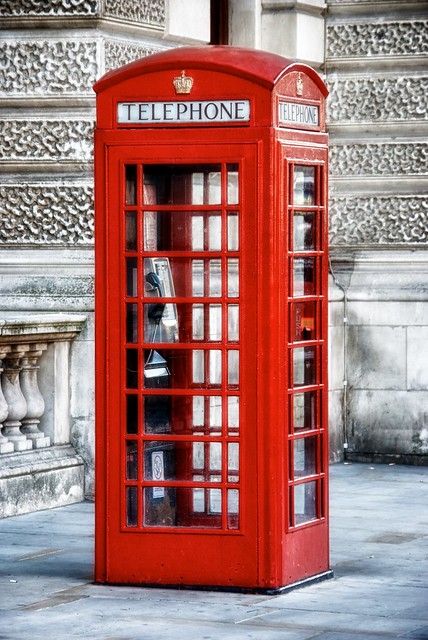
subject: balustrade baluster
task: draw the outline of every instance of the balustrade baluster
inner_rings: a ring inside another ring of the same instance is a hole
[[[0,348],[0,454],[10,453],[14,451],[14,444],[5,437],[2,432],[3,430],[3,421],[7,418],[8,414],[8,405],[4,397],[1,384],[1,380],[3,371],[3,360],[6,355],[11,351],[11,347],[3,344]]]
[[[33,441],[20,431],[21,421],[27,414],[27,403],[20,386],[20,373],[22,365],[22,359],[30,347],[28,344],[24,345],[18,344],[12,346],[11,351],[4,357],[4,370],[2,376],[2,388],[4,397],[8,406],[8,413],[7,418],[4,422],[3,434],[8,440],[13,443],[15,451],[25,451],[33,448]]]
[[[30,345],[29,350],[22,359],[20,377],[20,383],[21,389],[27,403],[27,411],[25,416],[22,420],[21,432],[32,441],[34,448],[43,448],[50,446],[50,438],[41,431],[38,426],[45,409],[45,403],[38,386],[37,374],[39,367],[38,363],[42,354],[47,348],[47,344],[41,343]]]

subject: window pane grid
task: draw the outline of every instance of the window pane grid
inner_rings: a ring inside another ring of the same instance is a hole
[[[168,526],[234,529],[239,528],[239,428],[234,407],[239,400],[239,178],[237,165],[220,165],[176,168],[160,165],[134,165],[127,173],[124,213],[124,259],[130,261],[126,270],[123,339],[126,349],[127,372],[125,377],[126,401],[124,472],[124,527]],[[159,406],[167,396],[166,410],[156,409],[159,432],[145,432],[146,401],[150,398]],[[156,264],[173,272],[173,280],[166,284]],[[178,325],[174,332],[157,326],[169,318]],[[192,425],[188,424],[191,398],[197,403]],[[157,376],[146,377],[148,364],[153,365]],[[199,283],[197,290],[189,284],[198,273]],[[181,407],[173,419],[171,408]],[[150,455],[142,453],[149,446]],[[155,462],[158,475],[154,479]]]
[[[322,440],[324,432],[321,421],[321,390],[323,386],[321,375],[321,362],[324,328],[322,324],[324,299],[321,293],[321,272],[324,258],[323,245],[323,225],[325,208],[320,205],[322,194],[320,187],[322,175],[320,166],[302,163],[291,163],[289,170],[289,220],[288,231],[290,240],[288,264],[289,269],[288,321],[289,389],[288,394],[289,406],[288,415],[290,430],[288,437],[288,456],[289,512],[288,523],[290,527],[303,526],[317,521],[322,515],[321,479],[324,475],[322,467]]]

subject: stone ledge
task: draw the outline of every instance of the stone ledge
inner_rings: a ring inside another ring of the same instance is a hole
[[[0,320],[0,342],[3,343],[26,341],[24,342],[32,342],[36,337],[38,342],[45,340],[50,342],[54,342],[73,339],[80,333],[84,326],[87,319],[85,315],[67,314],[24,314],[26,315],[12,317],[5,320]]]
[[[20,452],[0,455],[0,481],[11,478],[28,474],[33,474],[48,471],[62,470],[70,467],[83,465],[83,461],[81,457],[77,455],[74,449],[71,445],[57,445],[44,449],[32,450],[20,453]]]
[[[0,456],[0,518],[15,515],[66,505],[84,500],[84,468],[82,459],[77,455],[71,445],[52,447],[43,451],[39,449],[28,452],[5,455]]]

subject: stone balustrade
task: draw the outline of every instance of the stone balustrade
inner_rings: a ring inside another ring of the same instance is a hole
[[[53,313],[49,314],[4,315],[0,322],[0,517],[82,500],[84,493],[83,462],[71,445],[70,419],[70,362],[73,342],[85,326],[86,315]]]
[[[45,401],[39,388],[38,377],[43,355],[52,345],[54,349],[60,344],[70,343],[81,330],[86,320],[85,316],[58,314],[47,314],[22,317],[14,317],[0,321],[0,454],[7,454],[45,448],[53,444],[51,436],[46,434],[40,425],[45,413]],[[62,367],[57,367],[56,375],[63,379],[68,377],[68,358],[63,358]],[[56,429],[50,428],[52,434]]]

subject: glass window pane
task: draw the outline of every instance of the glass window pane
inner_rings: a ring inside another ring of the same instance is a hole
[[[294,431],[315,429],[317,425],[316,418],[316,392],[310,391],[312,392],[293,394],[293,417]]]
[[[221,180],[220,165],[144,165],[144,180],[145,186],[151,186],[150,198],[146,202],[150,204],[191,204],[196,205],[221,203]]]
[[[228,341],[239,341],[239,305],[228,305]]]
[[[222,309],[221,305],[209,305],[209,341],[220,341],[222,338]]]
[[[138,491],[137,487],[126,487],[126,522],[127,526],[137,526],[138,520]]]
[[[191,455],[192,449],[192,443],[188,442],[148,441],[143,443],[144,449],[144,480],[157,481],[161,482],[169,480],[192,480],[192,469],[186,463]]]
[[[220,170],[216,171],[211,171],[205,174],[205,195],[204,202],[211,204],[221,204],[221,174]]]
[[[239,529],[239,491],[236,489],[228,489],[227,494],[228,505],[227,514],[227,525],[229,529]]]
[[[221,514],[222,508],[222,493],[220,489],[208,489],[209,499],[209,512],[212,514]]]
[[[173,431],[172,426],[172,400],[171,396],[159,396],[146,396],[144,399],[144,429],[145,433],[152,433],[156,434],[169,433]],[[179,408],[184,409],[184,407]]]
[[[228,385],[239,385],[239,350],[228,350]]]
[[[178,489],[162,486],[158,487],[146,487],[144,490],[144,526],[151,526],[169,527],[178,525],[176,507]],[[186,498],[190,498],[189,494],[187,494]]]
[[[205,400],[204,396],[195,396],[192,398],[193,410],[193,419],[192,423],[193,427],[204,427],[205,423]]]
[[[228,482],[239,482],[239,442],[228,442]]]
[[[126,441],[126,478],[129,480],[136,480],[138,477],[138,443],[135,441]]]
[[[239,396],[228,396],[228,423],[229,435],[239,435]]]
[[[238,214],[229,214],[228,217],[228,247],[227,247],[229,251],[235,251],[239,250],[239,237]]]
[[[138,340],[138,304],[126,304],[126,339],[128,343],[136,343]]]
[[[299,258],[293,260],[293,296],[297,297],[299,296],[312,295],[316,295],[315,278],[315,262],[314,258]]]
[[[209,467],[210,471],[221,471],[222,467],[222,444],[217,442],[208,443],[209,451]]]
[[[157,251],[159,248],[159,237],[157,225],[157,216],[156,212],[152,211],[145,211],[143,218],[143,245],[145,251]]]
[[[316,339],[316,302],[308,302],[294,303],[292,307],[293,319],[291,325],[294,330],[291,336],[291,341],[297,341],[312,340]]]
[[[222,367],[221,350],[209,350],[209,383],[217,385],[221,384],[222,371]]]
[[[192,260],[192,296],[199,297],[204,296],[204,260]]]
[[[208,215],[208,244],[207,249],[211,251],[220,251],[222,243],[221,224],[221,216],[217,214],[218,215]]]
[[[295,165],[294,169],[293,200],[294,205],[304,205],[309,206],[315,204],[315,191],[314,187],[315,177],[315,167],[299,166]]]
[[[192,216],[191,221],[191,249],[194,251],[204,251],[204,220],[203,216]]]
[[[221,296],[222,291],[221,272],[221,261],[216,259],[217,260],[209,260],[209,296],[213,296],[217,297]]]
[[[137,266],[137,258],[126,258],[126,295],[130,297],[136,297],[138,289],[137,288],[137,275],[138,271]]]
[[[126,432],[129,434],[137,434],[138,432],[139,417],[138,400],[138,395],[126,395]]]
[[[316,496],[317,484],[315,480],[307,483],[296,485],[294,488],[294,509],[295,523],[296,525],[317,519],[316,508]]]
[[[294,453],[293,457],[294,465],[294,478],[311,475],[316,473],[316,437],[307,437],[305,438],[299,438],[293,442]]]
[[[137,173],[137,169],[136,165],[125,165],[125,204],[130,205],[136,204],[136,191]]]
[[[193,304],[192,307],[192,340],[204,340],[204,304]]]
[[[203,383],[205,380],[205,371],[204,354],[204,350],[193,350],[193,375],[192,379],[193,383]]]
[[[135,211],[130,212],[126,212],[125,223],[125,249],[128,251],[137,251],[137,220]]]
[[[135,349],[128,349],[126,352],[126,385],[128,389],[134,389],[138,388],[138,351]]]
[[[296,251],[306,251],[315,249],[315,216],[313,213],[295,212],[294,217],[293,250]]]
[[[222,401],[221,396],[209,396],[209,426],[211,431],[221,431],[222,423]]]
[[[228,297],[239,297],[239,263],[238,259],[228,259]]]
[[[238,169],[238,165],[234,164],[227,165],[227,200],[228,204],[237,204],[239,201],[239,190]]]
[[[315,350],[313,347],[303,347],[301,348],[297,348],[293,350],[293,382],[295,387],[299,386],[316,384]]]
[[[163,354],[156,350],[146,350],[144,353],[144,388],[167,388],[171,386],[171,373],[168,364],[168,360],[171,361],[175,354],[167,353],[165,358]]]

